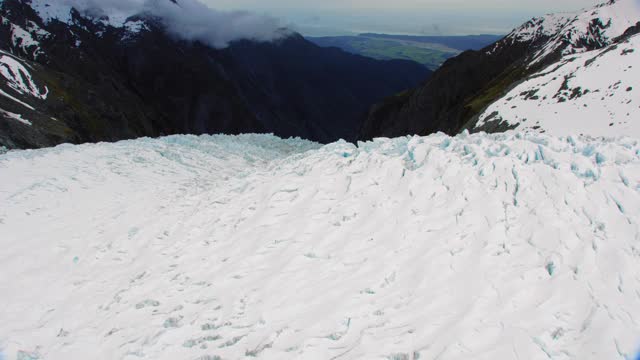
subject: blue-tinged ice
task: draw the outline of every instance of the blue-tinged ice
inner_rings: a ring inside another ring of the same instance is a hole
[[[595,151],[595,147],[592,145],[588,145],[583,149],[582,154],[587,157],[588,157],[592,156]]]
[[[39,360],[40,358],[39,354],[34,352],[28,352],[20,350],[20,351],[17,352],[17,355],[16,360]]]

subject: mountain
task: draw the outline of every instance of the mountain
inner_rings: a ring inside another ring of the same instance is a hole
[[[630,125],[626,124],[639,104],[633,100],[633,88],[640,86],[640,80],[633,69],[635,36],[640,29],[640,4],[635,0],[612,0],[593,8],[576,13],[556,14],[532,19],[496,43],[479,51],[468,51],[448,61],[422,85],[390,98],[372,107],[360,134],[363,139],[380,136],[397,136],[407,134],[427,134],[439,131],[454,134],[464,129],[494,132],[521,126],[527,118],[525,127],[545,131],[542,125],[554,123],[547,130],[570,129],[570,133],[589,133],[596,135],[610,124],[615,124],[601,134],[622,134]],[[590,120],[566,120],[586,112],[600,124],[592,125]],[[615,89],[616,94],[612,96],[608,86]],[[590,95],[583,99],[578,98],[586,92]],[[576,113],[575,108],[587,106]]]
[[[457,55],[461,52],[470,49],[475,50],[480,49],[499,40],[502,36],[488,35],[458,36],[413,36],[367,33],[356,36],[312,37],[306,38],[320,46],[327,47],[337,47],[349,52],[379,59],[404,59],[418,62],[426,66],[430,69],[437,69],[447,59]]]
[[[0,3],[0,145],[9,148],[28,148],[50,146],[65,142],[75,143],[105,141],[180,133],[227,133],[266,132],[285,137],[296,136],[326,142],[342,138],[355,139],[363,117],[371,105],[389,95],[416,84],[431,73],[418,63],[406,61],[379,61],[313,45],[298,35],[284,30],[280,39],[272,42],[241,40],[232,42],[227,48],[216,49],[202,42],[180,39],[167,30],[167,24],[147,13],[121,18],[82,12],[53,0],[5,0]],[[180,2],[171,1],[180,12]]]
[[[428,359],[636,359],[640,344],[640,163],[638,139],[627,138],[612,140],[511,133],[381,139],[356,145],[340,142],[324,146],[299,139],[282,140],[270,135],[175,136],[97,144],[72,145],[0,155],[0,315],[0,360],[93,359],[206,360],[277,359],[405,360]]]
[[[478,120],[471,129],[475,131],[480,130],[492,130],[494,126],[545,131],[564,136],[579,134],[598,136],[617,136],[622,134],[636,137],[640,136],[640,123],[636,122],[640,109],[639,95],[640,85],[640,34],[619,40],[603,49],[568,56],[533,75],[515,86],[503,96],[480,113]]]

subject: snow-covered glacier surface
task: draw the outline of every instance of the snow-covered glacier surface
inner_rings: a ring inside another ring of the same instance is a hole
[[[270,136],[181,136],[0,154],[0,359],[298,359],[633,359],[640,348],[640,142],[627,138],[605,140],[510,133],[382,139],[354,146],[343,142],[324,146],[299,140],[283,140]]]

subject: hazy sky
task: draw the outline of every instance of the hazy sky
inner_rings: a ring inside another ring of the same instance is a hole
[[[219,9],[240,9],[261,12],[280,18],[283,23],[307,35],[335,35],[365,32],[379,32],[436,35],[457,35],[487,33],[503,34],[530,18],[552,12],[577,10],[603,2],[605,0],[324,0],[320,1],[302,0],[201,0],[210,6]]]
[[[214,7],[222,8],[245,9],[258,8],[265,9],[269,8],[276,9],[280,8],[297,9],[347,9],[356,11],[360,9],[439,9],[510,9],[519,11],[528,10],[542,12],[554,11],[573,10],[594,5],[605,0],[470,0],[353,0],[325,0],[321,1],[301,0],[202,0]]]

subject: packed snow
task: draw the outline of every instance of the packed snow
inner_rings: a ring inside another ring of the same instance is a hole
[[[486,134],[379,139],[356,146],[343,142],[323,146],[302,140],[283,140],[267,135],[219,136],[180,136],[29,151],[9,151],[0,158],[0,359],[47,359],[335,359],[633,359],[640,347],[640,141],[630,138],[598,139],[514,132],[496,135]]]
[[[616,44],[603,49],[565,57],[516,86],[500,99],[488,107],[480,116],[476,127],[481,127],[489,121],[505,122],[520,129],[536,129],[560,136],[564,136],[578,133],[596,136],[608,136],[625,135],[640,137],[640,123],[638,117],[640,113],[640,35],[635,35],[627,41]]]

